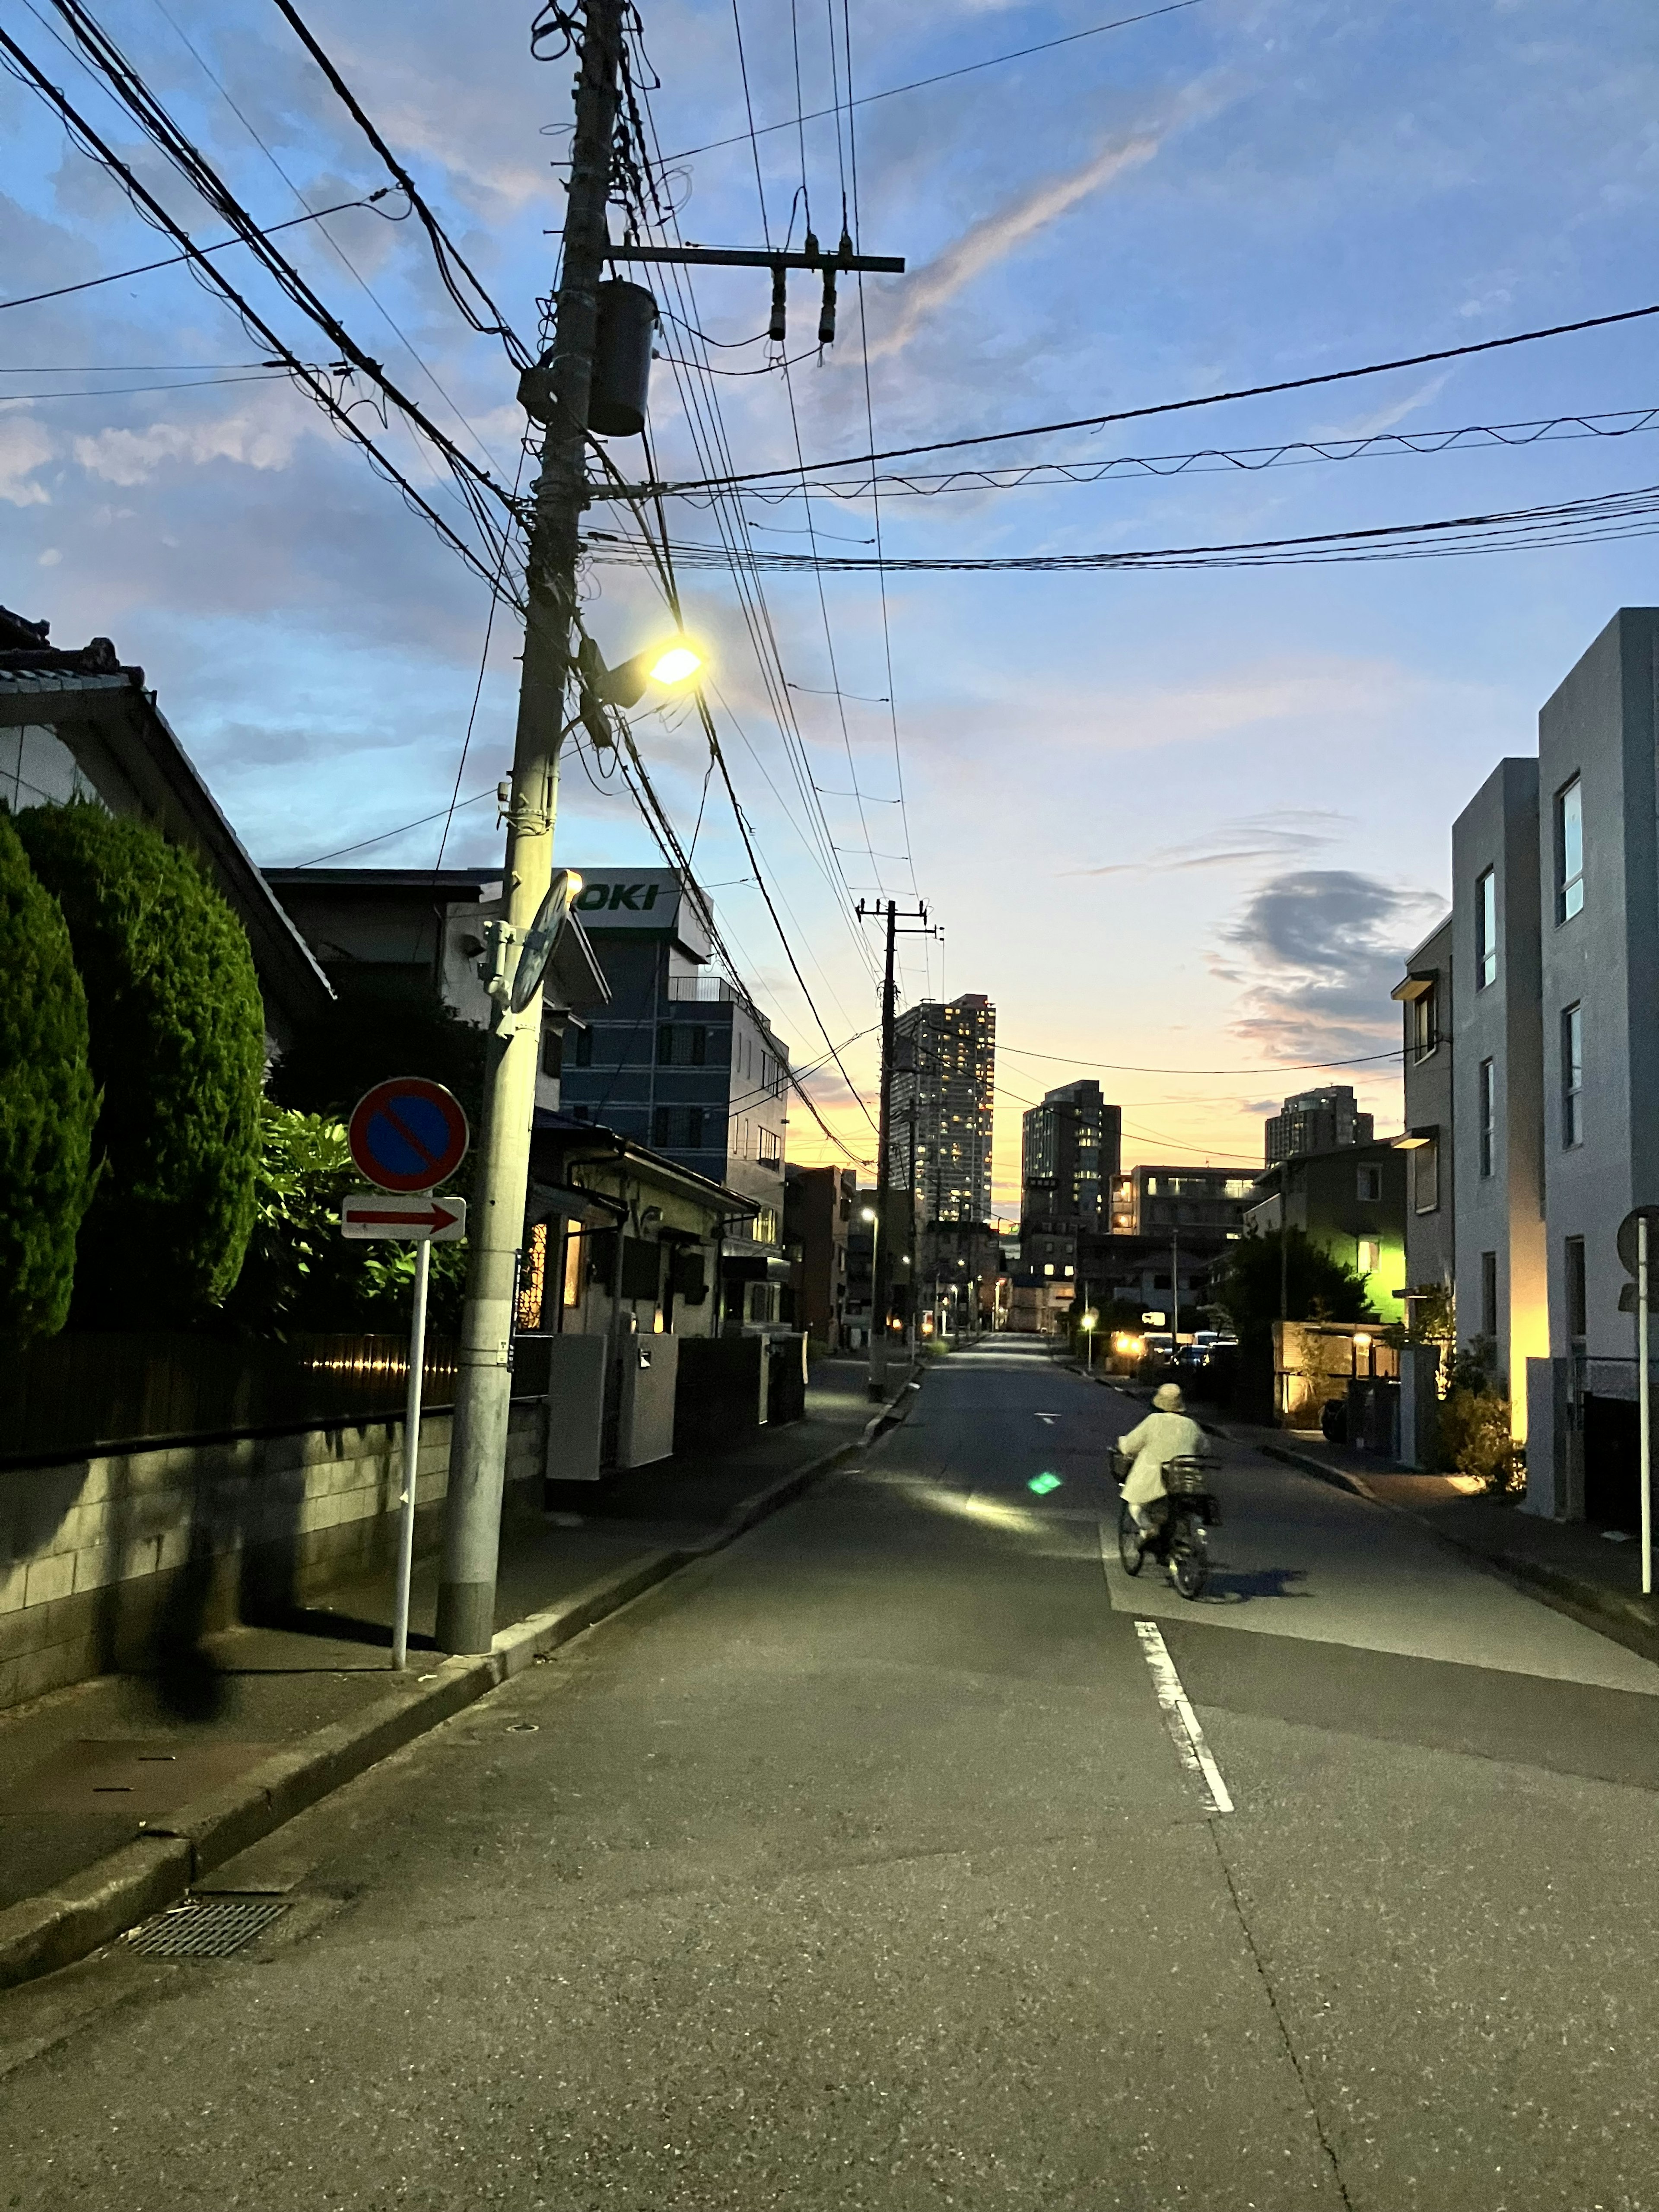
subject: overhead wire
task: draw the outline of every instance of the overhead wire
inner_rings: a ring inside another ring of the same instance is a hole
[[[1085,429],[1248,399],[1320,387],[1403,369],[1464,358],[1551,338],[1620,325],[1659,315],[1659,302],[1634,308],[1347,368],[1079,417],[867,452],[813,465],[814,472],[866,469],[880,462]],[[799,476],[799,468],[785,466],[731,474],[714,479],[667,482],[647,488],[671,495],[751,484]]]
[[[245,327],[283,358],[291,376],[343,434],[362,447],[375,469],[475,572],[493,586],[492,572],[482,556],[373,439],[321,375],[304,362],[186,232],[133,170],[4,27],[0,25],[0,64],[54,110],[77,148],[101,164],[115,178],[138,213],[179,244],[194,274],[235,309]]]
[[[1166,0],[1166,4],[1000,54],[861,96],[855,103],[848,97],[848,106],[866,106],[1086,40],[1201,4],[1201,0]],[[834,108],[809,111],[699,146],[684,149],[665,158],[671,161],[684,161],[698,154],[744,143],[746,136],[759,137],[802,125],[838,112]]]
[[[191,258],[188,253],[177,253],[151,262],[13,299],[0,300],[0,310],[34,304],[79,293],[185,263]],[[390,195],[392,188],[386,185],[363,198],[349,200],[264,228],[266,236],[343,212],[374,208],[376,203]],[[205,255],[222,252],[245,241],[239,236],[197,247],[196,251]],[[407,212],[402,216],[380,216],[381,220],[406,221]]]

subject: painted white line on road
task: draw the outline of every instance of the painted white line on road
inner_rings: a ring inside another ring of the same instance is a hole
[[[1183,1764],[1200,1777],[1212,1810],[1221,1814],[1236,1809],[1156,1622],[1139,1619],[1134,1625],[1168,1729]]]

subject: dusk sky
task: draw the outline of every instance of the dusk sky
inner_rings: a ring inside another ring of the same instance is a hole
[[[1287,1091],[1351,1079],[1385,1132],[1400,1123],[1392,983],[1449,895],[1449,822],[1501,755],[1534,750],[1537,708],[1619,605],[1655,602],[1650,538],[1444,558],[1144,573],[893,574],[861,574],[760,580],[835,855],[814,830],[729,574],[687,569],[687,621],[712,649],[711,703],[769,882],[823,1023],[873,1103],[876,939],[849,912],[858,896],[926,899],[945,941],[906,948],[905,999],[988,992],[999,1016],[998,1203],[1016,1211],[1021,1105],[1090,1073],[1124,1106],[1126,1160],[1261,1160],[1261,1116]],[[1659,298],[1659,21],[1650,0],[1195,0],[1188,7],[885,100],[804,126],[805,181],[815,230],[833,242],[856,173],[859,246],[909,264],[844,290],[839,340],[818,356],[811,284],[793,292],[788,375],[765,368],[765,272],[698,272],[692,319],[710,340],[727,448],[744,468],[853,456],[875,445],[908,447],[1291,378],[1644,306]],[[70,646],[102,633],[156,685],[163,708],[257,860],[392,864],[431,865],[442,823],[381,836],[448,805],[483,649],[489,594],[185,270],[173,267],[0,313],[1,599]],[[882,499],[888,555],[961,557],[1218,544],[1539,506],[1659,479],[1651,433],[1325,460]],[[530,58],[525,0],[305,0],[301,10],[519,330],[533,337],[556,250],[572,68]],[[1635,322],[1413,371],[949,456],[975,463],[1165,456],[1659,408],[1654,323]],[[377,190],[386,173],[289,29],[266,0],[100,0],[99,19],[264,224]],[[358,341],[509,483],[523,424],[510,363],[453,312],[417,225],[361,210],[284,233],[286,248]],[[641,0],[659,133],[687,239],[744,246],[802,229],[803,132],[775,131],[749,142],[730,0]],[[169,250],[27,89],[0,76],[0,293],[6,301],[155,259]],[[803,1065],[826,1048],[769,922],[696,723],[683,704],[639,716],[637,739],[756,994]],[[854,91],[864,96],[1133,13],[1133,2],[849,1]],[[744,55],[757,123],[795,113],[830,105],[845,85],[819,0],[741,0]],[[10,0],[4,23],[202,241],[224,232],[52,33],[48,1]],[[563,775],[559,855],[589,869],[659,857],[626,796],[596,789],[574,757]],[[757,547],[872,554],[870,501],[749,500]],[[511,757],[517,636],[496,619],[460,797],[491,793]],[[593,563],[586,620],[613,660],[665,629],[660,601],[631,568]],[[671,361],[653,373],[652,441],[665,477],[702,476]],[[327,349],[236,251],[221,258],[309,361]],[[471,864],[500,850],[489,800],[457,811],[446,858]],[[873,1157],[870,1124],[830,1070],[812,1091],[854,1154]],[[674,538],[713,539],[708,508],[678,501]],[[798,1109],[791,1156],[839,1158]],[[665,319],[664,357],[701,344]],[[614,442],[619,468],[643,472],[639,442]],[[430,477],[394,424],[386,446]]]

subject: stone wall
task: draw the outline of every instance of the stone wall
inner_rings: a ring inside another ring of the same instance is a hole
[[[144,1667],[200,1635],[239,1621],[279,1621],[349,1576],[392,1560],[402,1477],[402,1422],[392,1421],[88,1458],[61,1465],[0,1472],[0,1709],[112,1668]],[[417,1547],[435,1545],[447,1474],[452,1417],[443,1413],[423,1419],[417,1482]],[[544,1408],[523,1401],[512,1408],[507,1480],[539,1479],[544,1464]]]

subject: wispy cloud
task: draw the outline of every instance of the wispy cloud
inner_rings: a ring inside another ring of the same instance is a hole
[[[1207,837],[1161,848],[1139,859],[1062,872],[1072,877],[1103,877],[1122,874],[1139,875],[1204,871],[1309,854],[1333,842],[1340,831],[1350,825],[1351,817],[1333,810],[1289,810],[1243,820]]]
[[[973,225],[933,261],[922,267],[904,288],[897,319],[872,343],[872,359],[901,350],[927,317],[1026,239],[1047,227],[1095,192],[1153,158],[1161,145],[1166,129],[1161,128],[1113,140],[1074,171],[1041,181]]]

